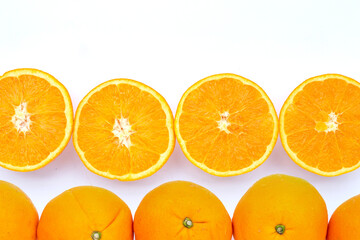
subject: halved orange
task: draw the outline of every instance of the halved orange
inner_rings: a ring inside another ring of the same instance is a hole
[[[17,171],[30,171],[38,169],[44,166],[61,153],[69,141],[71,136],[73,125],[73,112],[71,100],[68,92],[64,86],[50,74],[34,69],[17,69],[5,73],[0,79],[0,166]]]
[[[173,128],[173,116],[171,110],[166,101],[161,95],[151,88],[142,83],[128,79],[114,79],[101,84],[88,93],[80,103],[77,109],[75,119],[75,127],[73,140],[75,148],[81,159],[87,168],[91,171],[104,177],[126,181],[144,178],[153,174],[163,166],[170,156],[175,146],[175,138]]]
[[[350,78],[337,74],[326,74],[308,79],[298,86],[290,95],[283,105],[280,115],[280,134],[283,146],[290,157],[293,161],[305,169],[317,174],[325,176],[335,176],[349,172],[354,170],[360,166],[360,83]]]
[[[274,148],[278,134],[278,119],[274,107],[266,93],[255,83],[243,77],[233,74],[219,74],[202,79],[189,88],[182,97],[178,106],[175,119],[175,132],[180,145],[185,155],[192,163],[208,173],[219,176],[229,176],[242,174],[251,171],[263,163],[268,157]]]

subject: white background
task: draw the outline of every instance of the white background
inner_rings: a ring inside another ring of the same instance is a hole
[[[273,102],[278,113],[287,97],[296,86],[309,77],[326,73],[338,73],[360,80],[360,1],[311,0],[293,1],[288,0],[258,1],[170,0],[134,1],[12,1],[0,0],[0,74],[12,69],[29,67],[41,69],[53,75],[66,86],[72,98],[74,110],[82,98],[93,88],[104,81],[115,78],[131,78],[142,82],[152,87],[165,97],[174,113],[182,94],[190,85],[209,75],[226,72],[236,73],[255,81],[266,91]],[[0,168],[0,179],[16,184],[30,196],[40,214],[49,200],[71,187],[82,185],[91,185],[103,187],[114,192],[126,202],[134,213],[143,196],[154,187],[171,180],[189,180],[208,188],[220,198],[231,216],[237,203],[246,190],[257,180],[272,173],[283,173],[304,178],[317,188],[326,201],[330,215],[345,200],[360,193],[360,170],[333,178],[322,177],[305,171],[290,160],[279,141],[269,159],[256,170],[241,176],[222,178],[209,175],[191,164],[185,157],[178,145],[165,166],[153,176],[134,182],[122,182],[97,176],[86,169],[77,155],[71,142],[60,156],[44,168],[33,172],[21,173]]]

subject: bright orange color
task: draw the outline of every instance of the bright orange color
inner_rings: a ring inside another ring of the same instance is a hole
[[[103,83],[95,88],[81,101],[76,112],[74,136],[73,140],[75,148],[86,167],[93,172],[100,175],[111,179],[128,180],[137,180],[151,175],[161,168],[166,162],[170,156],[175,146],[175,138],[173,128],[173,116],[170,108],[163,97],[154,90],[144,84],[133,80],[125,79],[116,79]]]
[[[232,236],[232,232],[231,219],[224,206],[216,196],[208,190],[194,183],[183,181],[175,181],[166,183],[154,189],[146,195],[140,204],[135,214],[134,225],[135,236],[136,240],[168,240],[172,239],[183,240],[207,240],[211,239],[222,240],[230,240]]]
[[[261,179],[252,186],[240,200],[235,210],[233,218],[233,227],[235,240],[267,240],[271,239],[278,240],[282,239],[287,240],[325,240],[328,220],[327,209],[324,200],[316,189],[305,180],[298,178],[280,174],[276,174]]]
[[[73,125],[73,111],[70,97],[65,87],[51,75],[36,69],[17,69],[7,72],[0,79],[0,166],[17,171],[30,171],[38,169],[46,165],[63,151],[70,139]]]
[[[14,185],[4,181],[0,181],[0,239],[23,240],[36,240],[36,230],[38,222],[38,214],[33,204],[26,194],[20,189]]]
[[[360,195],[351,198],[342,204],[336,209],[331,218],[329,224],[328,229],[327,240],[351,240],[360,239]]]
[[[132,220],[132,216],[129,208],[122,200],[113,193],[102,188],[87,186],[83,186],[70,189],[61,194],[49,202],[42,213],[37,232],[39,240],[113,240],[117,239],[126,240],[133,240]]]
[[[242,174],[251,171],[263,163],[268,157],[274,148],[278,134],[278,118],[270,99],[260,87],[251,81],[235,74],[218,74],[206,78],[196,83],[187,90],[182,97],[178,106],[175,121],[175,132],[180,145],[185,155],[192,163],[208,173],[219,176],[229,176]]]
[[[360,97],[360,83],[350,78],[336,74],[327,74],[308,79],[300,85],[293,91],[284,104],[280,114],[280,133],[282,142],[285,149],[291,158],[300,166],[314,173],[325,176],[335,176],[355,170],[360,166],[360,158],[358,153],[360,152]]]

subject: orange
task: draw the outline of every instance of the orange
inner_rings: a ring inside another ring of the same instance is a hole
[[[36,230],[38,222],[38,214],[33,204],[26,194],[14,185],[4,181],[0,181],[0,239],[23,240],[36,240]]]
[[[290,95],[283,105],[280,115],[280,134],[283,146],[292,160],[299,165],[307,170],[320,175],[327,176],[335,176],[349,172],[354,170],[360,166],[360,158],[358,154],[360,151],[360,84],[351,78],[336,74],[327,74],[308,79],[297,87]]]
[[[178,106],[175,119],[175,132],[181,148],[186,156],[194,165],[211,174],[219,176],[230,176],[242,174],[251,171],[260,165],[268,158],[274,147],[278,136],[278,119],[271,100],[261,88],[253,82],[235,74],[219,74],[202,79],[189,88],[182,97]]]
[[[122,200],[113,193],[102,188],[89,186],[82,186],[73,188],[64,192],[49,202],[46,206],[41,216],[37,232],[39,240],[116,240],[114,239],[133,240],[132,220],[132,216],[129,208]]]
[[[316,189],[306,181],[302,179],[285,175],[278,174],[264,177],[253,185],[240,200],[235,210],[233,218],[233,227],[235,240],[267,240],[271,239],[298,240],[325,240],[328,220],[327,209],[324,200]]]
[[[166,162],[170,156],[175,146],[175,138],[173,128],[173,116],[171,110],[166,101],[161,95],[151,88],[142,83],[128,79],[115,79],[104,83],[98,86],[88,93],[80,103],[76,111],[74,137],[73,139],[75,148],[86,167],[93,172],[97,174],[111,179],[126,180],[137,180],[151,175],[161,168]]]
[[[46,165],[60,154],[66,146],[70,139],[73,125],[73,112],[72,105],[69,94],[64,86],[52,76],[39,70],[33,69],[17,69],[5,73],[0,79],[0,166],[17,171],[30,171],[38,169]]]
[[[171,239],[184,240],[206,240],[210,239],[223,240],[230,240],[232,236],[232,232],[231,219],[224,206],[216,196],[208,190],[194,183],[183,181],[175,181],[166,183],[156,188],[147,194],[141,202],[135,214],[134,225],[135,236],[136,240],[167,240]]]
[[[328,229],[327,240],[351,240],[360,239],[360,195],[351,198],[342,204],[336,209],[331,218],[329,224]]]

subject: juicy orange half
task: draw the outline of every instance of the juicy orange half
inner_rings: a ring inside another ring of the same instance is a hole
[[[280,115],[280,133],[283,146],[292,160],[302,167],[314,173],[325,176],[335,176],[349,172],[356,169],[360,166],[360,84],[353,79],[337,74],[327,74],[308,79],[297,87],[290,95],[283,105]]]
[[[175,142],[175,138],[173,128],[173,116],[171,110],[166,101],[161,95],[151,88],[142,83],[128,79],[115,79],[104,83],[98,86],[88,93],[80,103],[76,111],[74,137],[73,138],[75,148],[86,167],[91,171],[104,177],[126,181],[144,178],[154,173],[162,167],[170,156],[174,148]]]
[[[180,145],[185,155],[192,163],[210,174],[221,176],[229,176],[242,174],[251,171],[260,165],[268,158],[276,143],[278,132],[278,119],[274,108],[268,96],[258,85],[251,81],[235,74],[218,74],[206,78],[197,82],[186,91],[182,97],[178,106],[175,121],[175,132]]]
[[[36,69],[17,69],[5,73],[0,79],[0,166],[17,171],[30,171],[38,169],[44,166],[60,154],[70,140],[73,124],[73,111],[70,97],[65,87],[51,75]]]

